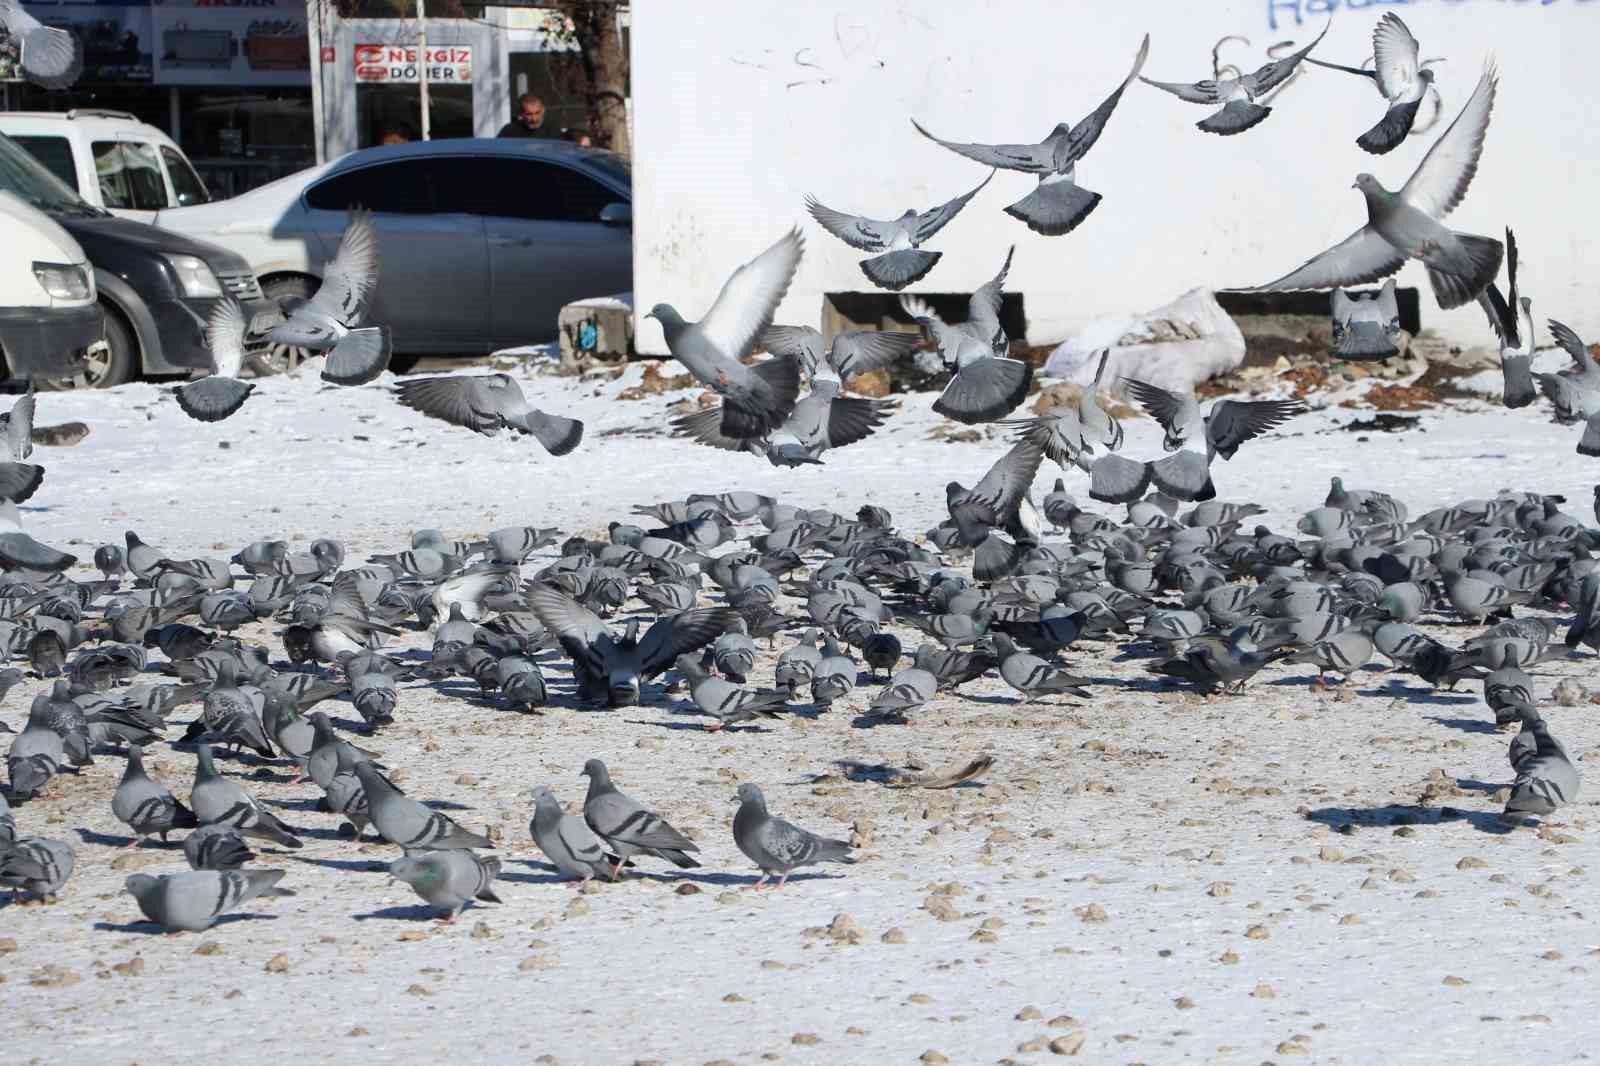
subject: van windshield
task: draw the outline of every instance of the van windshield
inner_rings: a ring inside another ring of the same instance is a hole
[[[0,135],[0,189],[14,195],[35,207],[48,212],[97,216],[103,213],[84,201],[76,193],[35,159],[31,154],[4,135]]]

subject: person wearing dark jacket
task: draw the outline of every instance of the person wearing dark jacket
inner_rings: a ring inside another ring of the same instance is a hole
[[[498,132],[498,137],[547,138],[558,136],[557,131],[545,128],[544,123],[546,109],[543,102],[538,96],[528,93],[520,96],[517,101],[517,114]]]

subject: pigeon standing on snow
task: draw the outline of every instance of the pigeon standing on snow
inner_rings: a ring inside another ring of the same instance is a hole
[[[1331,296],[1332,332],[1335,356],[1346,361],[1384,360],[1399,354],[1398,339],[1401,331],[1395,281],[1390,277],[1377,293],[1348,293],[1342,289],[1336,289]]]
[[[206,344],[211,356],[211,375],[174,389],[175,399],[182,410],[193,419],[206,422],[222,421],[239,410],[255,388],[254,384],[239,380],[244,354],[244,340],[247,327],[242,308],[232,297],[226,297],[214,307],[206,323],[205,332]]]
[[[429,905],[444,912],[440,917],[440,921],[451,922],[473,900],[501,903],[491,887],[500,872],[500,859],[490,856],[479,856],[465,850],[444,850],[409,854],[392,862],[389,867],[390,876],[406,883]]]
[[[754,259],[738,268],[724,285],[715,302],[699,322],[687,322],[672,305],[658,302],[646,316],[658,320],[671,353],[701,382],[723,397],[722,436],[738,439],[762,438],[781,426],[790,415],[799,393],[799,366],[793,358],[778,358],[746,367],[742,362],[772,321],[776,308],[787,292],[803,252],[804,240],[795,229]]]
[[[1434,73],[1419,62],[1419,45],[1403,21],[1394,13],[1386,13],[1379,21],[1373,33],[1374,70],[1344,66],[1315,59],[1307,59],[1312,64],[1368,78],[1390,105],[1382,120],[1358,139],[1356,144],[1370,154],[1384,154],[1398,146],[1411,132],[1420,103],[1433,82]]]
[[[133,895],[142,913],[169,933],[181,931],[199,932],[209,928],[225,913],[261,896],[271,895],[286,896],[294,894],[288,890],[275,887],[285,874],[285,870],[218,871],[204,870],[162,875],[158,877],[136,873],[125,880],[124,890]]]
[[[184,839],[183,848],[186,860],[193,870],[233,870],[254,859],[256,854],[251,851],[243,835],[231,826],[212,824],[197,828]]]
[[[0,885],[11,888],[13,892],[26,891],[39,898],[54,897],[68,880],[75,866],[75,856],[69,844],[60,840],[36,837],[24,837],[16,839],[0,851]]]
[[[202,824],[222,824],[234,827],[246,836],[270,841],[285,847],[299,849],[303,844],[287,826],[236,783],[217,772],[209,744],[201,743],[197,749],[197,769],[190,796],[190,803],[196,817]]]
[[[1083,188],[1075,183],[1075,165],[1097,141],[1126,88],[1140,74],[1149,52],[1149,35],[1145,36],[1129,75],[1096,110],[1074,127],[1065,122],[1058,124],[1045,140],[1037,144],[974,144],[946,141],[935,137],[913,119],[913,125],[925,137],[961,155],[991,167],[1037,174],[1040,183],[1033,192],[1004,210],[1028,225],[1033,231],[1052,236],[1069,233],[1091,213],[1101,200],[1101,195]]]
[[[553,456],[567,455],[581,443],[584,427],[581,421],[546,413],[530,406],[516,381],[507,374],[457,375],[409,378],[398,383],[395,388],[399,402],[428,416],[470,429],[482,435],[493,436],[503,427],[534,437]]]
[[[860,262],[860,267],[868,279],[883,290],[898,291],[924,277],[938,262],[943,253],[920,250],[921,246],[956,216],[962,209],[993,178],[993,169],[981,184],[967,193],[921,213],[908,209],[897,219],[875,220],[832,210],[808,195],[806,209],[824,229],[852,247],[867,252],[882,253]]]
[[[1194,83],[1175,83],[1156,81],[1141,75],[1139,81],[1175,95],[1184,102],[1213,106],[1222,105],[1220,109],[1195,125],[1202,131],[1225,136],[1241,133],[1260,123],[1271,113],[1272,108],[1256,102],[1270,95],[1290,78],[1329,30],[1326,26],[1320,35],[1302,50],[1264,65],[1252,73],[1232,78],[1213,78]]]
[[[731,682],[714,677],[700,667],[691,656],[685,655],[677,658],[676,667],[688,682],[692,700],[701,712],[715,719],[715,724],[707,727],[707,731],[716,732],[728,726],[761,718],[779,719],[790,697],[787,691],[758,692],[743,688]]]
[[[584,820],[566,813],[550,789],[541,785],[533,791],[535,810],[529,826],[530,835],[541,851],[563,876],[586,882],[596,877],[610,877],[615,857],[607,854],[600,840]]]
[[[736,846],[762,871],[762,877],[750,887],[759,890],[775,874],[780,878],[774,888],[782,888],[791,872],[798,868],[824,862],[851,864],[855,862],[849,842],[820,837],[769,813],[763,793],[757,785],[746,783],[739,786],[733,801],[741,804],[734,818],[732,830]]]
[[[1501,294],[1492,281],[1478,297],[1498,338],[1504,383],[1503,402],[1507,408],[1521,408],[1533,402],[1537,394],[1531,367],[1537,341],[1529,297],[1519,295],[1517,276],[1518,264],[1518,251],[1513,232],[1506,228],[1506,265],[1510,298]]]
[[[1406,184],[1397,191],[1386,190],[1372,174],[1358,174],[1354,185],[1364,195],[1369,221],[1348,238],[1283,277],[1249,291],[1289,291],[1343,287],[1381,279],[1397,272],[1409,257],[1424,262],[1438,304],[1443,310],[1459,307],[1475,299],[1498,274],[1504,247],[1492,238],[1453,232],[1439,222],[1460,204],[1477,169],[1496,93],[1497,75],[1491,63],[1457,118],[1435,143]]]
[[[1015,250],[1012,246],[998,274],[970,297],[968,320],[952,327],[936,317],[918,317],[918,321],[936,346],[940,358],[953,375],[933,407],[936,412],[966,424],[990,422],[1004,417],[1016,408],[1027,395],[1032,379],[1032,366],[1026,361],[1008,358],[1009,342],[1000,321],[1004,285]]]
[[[600,759],[589,759],[581,772],[590,778],[584,809],[584,819],[595,834],[612,847],[618,857],[611,874],[613,880],[620,875],[623,862],[634,855],[643,854],[666,860],[681,868],[694,868],[701,865],[686,853],[698,851],[697,846],[658,815],[643,808],[638,802],[616,789],[611,780],[606,765]]]
[[[406,796],[371,761],[360,761],[351,768],[365,792],[371,823],[385,839],[408,850],[439,850],[492,848],[493,844],[487,837],[470,832],[448,817]]]
[[[1028,702],[1035,702],[1044,695],[1062,693],[1088,699],[1091,695],[1083,686],[1089,682],[1085,679],[1077,677],[1040,657],[1019,649],[1007,634],[995,633],[990,638],[1000,662],[999,668],[1002,679]]]
[[[1522,732],[1511,747],[1512,763],[1517,775],[1503,815],[1509,819],[1533,815],[1549,815],[1560,807],[1577,801],[1581,786],[1581,773],[1563,745],[1551,735],[1544,720],[1532,706],[1522,706],[1517,709],[1523,725]]]
[[[895,673],[884,688],[877,693],[870,702],[870,711],[880,715],[902,717],[919,709],[935,696],[938,685],[938,678],[927,670],[913,666]]]
[[[378,236],[371,211],[352,211],[335,256],[327,266],[317,292],[268,333],[268,342],[302,347],[327,354],[321,379],[337,385],[356,386],[376,379],[388,366],[391,348],[390,334],[387,326],[360,326],[370,307],[378,279]]]
[[[138,745],[129,745],[126,771],[112,797],[112,809],[115,816],[133,830],[134,836],[129,846],[136,846],[151,834],[159,834],[163,842],[174,828],[195,828],[199,824],[194,814],[176,799],[169,790],[146,774],[142,760],[142,748]]]
[[[72,85],[81,73],[83,64],[83,49],[75,35],[69,31],[46,26],[23,9],[22,0],[0,0],[0,28],[18,46],[20,71],[26,80],[46,90],[64,89]]]

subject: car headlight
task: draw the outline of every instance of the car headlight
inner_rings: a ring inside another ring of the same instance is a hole
[[[223,294],[221,286],[216,276],[207,264],[197,257],[186,255],[167,255],[165,257],[176,273],[180,287],[184,295],[190,297],[219,297]]]
[[[78,265],[34,262],[32,266],[33,274],[50,297],[62,300],[84,300],[91,297],[92,291],[88,272]]]

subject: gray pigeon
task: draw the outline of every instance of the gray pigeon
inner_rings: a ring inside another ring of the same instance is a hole
[[[1369,221],[1342,242],[1279,279],[1249,291],[1289,291],[1345,287],[1384,278],[1398,271],[1409,257],[1425,263],[1436,299],[1442,310],[1459,307],[1475,299],[1498,274],[1504,247],[1492,238],[1453,232],[1439,222],[1462,201],[1477,168],[1496,92],[1497,74],[1490,64],[1457,119],[1435,143],[1406,184],[1399,191],[1389,192],[1371,174],[1358,174],[1354,185],[1365,195]]]
[[[352,703],[371,731],[382,725],[392,723],[398,699],[398,689],[393,679],[384,673],[375,671],[355,676],[351,682],[350,693]]]
[[[1332,333],[1335,357],[1347,361],[1385,360],[1399,354],[1398,340],[1401,332],[1395,280],[1389,277],[1377,293],[1357,293],[1335,288],[1331,298]]]
[[[1484,676],[1483,691],[1486,704],[1494,711],[1497,726],[1505,726],[1519,721],[1526,710],[1537,713],[1534,699],[1532,678],[1519,667],[1513,664],[1508,664]]]
[[[46,26],[24,9],[21,0],[0,0],[0,28],[17,45],[21,74],[26,80],[46,90],[66,89],[76,81],[83,68],[83,49],[76,36],[68,30]]]
[[[0,884],[11,888],[14,898],[18,892],[28,892],[39,898],[54,897],[67,881],[74,869],[75,857],[70,844],[59,840],[36,837],[20,837],[0,851]]]
[[[914,666],[896,672],[886,686],[874,696],[869,705],[871,711],[878,715],[901,717],[918,710],[937,693],[938,678],[927,670]]]
[[[590,778],[584,809],[584,818],[589,827],[616,852],[618,857],[611,874],[613,880],[620,877],[623,862],[634,855],[643,854],[666,860],[681,868],[694,868],[701,865],[686,853],[699,851],[697,846],[658,815],[643,808],[638,802],[615,788],[603,760],[591,759],[585,763],[582,774]]]
[[[1033,367],[1029,362],[1008,358],[1009,343],[1000,321],[1004,285],[1015,250],[1012,246],[999,273],[970,297],[967,321],[951,327],[936,317],[923,316],[916,319],[933,343],[946,369],[953,370],[953,375],[933,407],[936,412],[968,425],[995,421],[1009,414],[1025,399],[1032,382]]]
[[[670,352],[702,383],[723,397],[721,435],[739,440],[766,437],[784,423],[790,415],[799,393],[799,367],[796,359],[780,357],[746,367],[742,361],[772,322],[773,315],[788,289],[803,252],[804,240],[796,229],[734,272],[700,322],[687,322],[671,304],[657,303],[645,317],[659,321]]]
[[[516,379],[504,374],[455,375],[408,378],[397,383],[395,391],[400,403],[424,414],[487,436],[494,436],[503,428],[534,437],[551,455],[562,456],[574,450],[582,440],[584,425],[581,421],[547,413],[529,406]]]
[[[816,644],[819,634],[815,629],[805,631],[797,644],[781,653],[775,666],[774,684],[787,688],[792,699],[802,687],[808,687],[823,656]]]
[[[1008,635],[995,632],[990,639],[1000,660],[999,668],[1002,679],[1029,702],[1034,702],[1044,695],[1062,693],[1088,699],[1091,694],[1083,687],[1088,681],[1073,675],[1040,657],[1019,649]]]
[[[789,694],[786,690],[755,692],[709,674],[689,655],[678,657],[676,667],[688,683],[692,700],[700,711],[716,721],[706,728],[708,732],[717,732],[731,725],[751,721],[758,718],[779,719],[788,702]]]
[[[40,792],[57,772],[67,757],[61,735],[30,715],[28,724],[13,740],[7,756],[8,787],[11,799],[21,802],[31,798]]]
[[[1060,122],[1045,140],[1037,144],[974,144],[945,141],[933,136],[913,119],[913,125],[924,136],[961,155],[991,167],[1037,174],[1040,183],[1032,193],[1004,209],[1006,213],[1026,223],[1033,231],[1052,236],[1066,234],[1082,222],[1101,200],[1101,196],[1075,184],[1075,164],[1094,146],[1127,87],[1140,74],[1149,52],[1149,35],[1145,36],[1128,77],[1088,116],[1075,127]]]
[[[201,824],[224,824],[234,827],[246,836],[270,841],[289,848],[300,848],[303,844],[288,827],[250,795],[236,782],[219,774],[216,769],[210,745],[202,743],[197,746],[197,769],[190,797],[191,808]]]
[[[1289,664],[1310,663],[1318,667],[1318,684],[1324,684],[1324,674],[1331,671],[1346,678],[1369,663],[1376,651],[1370,631],[1376,627],[1363,625],[1338,631],[1298,652],[1283,657],[1282,661]]]
[[[609,878],[617,859],[606,852],[601,842],[584,820],[566,813],[550,789],[544,785],[533,789],[535,808],[529,827],[531,837],[540,850],[563,876],[586,882],[596,877]]]
[[[254,384],[239,380],[244,356],[244,342],[247,326],[243,310],[230,295],[217,303],[206,320],[205,339],[212,360],[211,375],[175,388],[174,396],[180,408],[193,419],[205,422],[223,421],[239,410],[255,388]]]
[[[256,857],[242,834],[231,826],[215,824],[198,827],[185,838],[183,844],[184,856],[193,870],[229,870],[236,869]]]
[[[134,837],[129,846],[136,846],[151,834],[159,834],[163,842],[174,828],[195,828],[199,824],[194,813],[179,802],[169,790],[146,774],[142,761],[142,748],[138,745],[129,745],[126,770],[112,798],[112,809],[115,816],[133,830]]]
[[[862,374],[891,367],[922,343],[921,333],[889,330],[855,330],[836,334],[831,344],[825,347],[823,334],[813,327],[773,325],[762,335],[761,346],[775,356],[787,356],[797,359],[805,375],[814,376],[825,363],[845,384]]]
[[[762,877],[750,887],[758,890],[774,875],[780,876],[775,888],[782,888],[791,872],[798,868],[824,862],[851,864],[855,862],[849,842],[820,837],[779,818],[770,815],[762,792],[755,784],[745,783],[738,787],[734,801],[740,804],[732,829],[736,846],[762,871]]]
[[[835,211],[808,196],[806,200],[807,210],[824,229],[853,248],[880,254],[859,263],[863,273],[879,288],[898,291],[923,278],[938,262],[942,253],[921,250],[921,246],[957,215],[962,209],[994,176],[992,169],[981,184],[967,193],[921,213],[908,209],[898,219],[876,220]]]
[[[1581,786],[1581,773],[1563,745],[1551,735],[1542,717],[1532,707],[1521,707],[1523,729],[1520,747],[1525,751],[1531,734],[1533,753],[1513,762],[1517,775],[1503,815],[1509,819],[1548,815],[1563,806],[1577,801]],[[1514,743],[1513,752],[1520,746]]]
[[[1328,32],[1326,28],[1305,48],[1283,58],[1269,62],[1252,73],[1229,78],[1216,77],[1195,83],[1174,83],[1157,81],[1140,76],[1140,81],[1174,95],[1185,102],[1210,106],[1222,105],[1220,109],[1195,125],[1202,131],[1225,136],[1241,133],[1254,127],[1271,114],[1272,108],[1257,102],[1270,96],[1293,76],[1300,64]]]
[[[794,466],[821,463],[820,456],[826,451],[847,446],[864,439],[877,429],[897,406],[896,401],[840,395],[840,382],[836,379],[819,377],[813,381],[812,391],[796,403],[788,419],[771,436],[757,440],[727,437],[722,434],[723,414],[720,407],[713,407],[676,418],[671,423],[675,435],[691,437],[703,444],[729,451],[746,451],[765,456],[775,466]]]
[[[5,849],[16,839],[16,829],[14,817],[4,792],[0,790],[0,854],[4,854]]]
[[[407,797],[369,761],[361,761],[351,768],[365,791],[371,823],[385,839],[408,850],[452,850],[494,847],[489,838],[465,829],[447,816]]]
[[[1199,636],[1192,639],[1184,655],[1157,663],[1149,667],[1152,672],[1189,681],[1206,690],[1232,687],[1236,693],[1258,672],[1272,660],[1272,656],[1219,637]]]
[[[858,675],[856,663],[840,646],[830,634],[824,638],[823,653],[813,673],[810,685],[813,702],[821,707],[830,707],[834,701],[849,695],[854,688]]]
[[[1502,371],[1504,381],[1503,402],[1507,408],[1521,408],[1533,402],[1538,394],[1531,371],[1531,363],[1536,350],[1537,338],[1531,311],[1531,298],[1519,296],[1517,279],[1518,251],[1513,232],[1507,227],[1505,244],[1509,297],[1502,295],[1494,283],[1487,286],[1479,298],[1499,339]]]
[[[21,569],[49,573],[60,573],[77,564],[77,557],[39,542],[22,529],[19,511],[14,501],[0,499],[0,569]]]
[[[185,931],[196,932],[207,930],[223,915],[259,897],[293,895],[292,891],[275,887],[287,871],[271,869],[243,871],[193,870],[156,877],[136,873],[125,880],[124,889],[134,897],[142,913],[169,933]]]
[[[1393,13],[1386,13],[1378,22],[1373,34],[1374,70],[1339,65],[1315,59],[1307,59],[1312,64],[1360,76],[1371,81],[1389,105],[1384,117],[1372,128],[1357,139],[1357,145],[1370,154],[1385,154],[1401,144],[1411,132],[1420,103],[1433,82],[1434,73],[1419,61],[1419,44],[1401,19]]]
[[[1573,360],[1573,369],[1559,374],[1543,373],[1534,376],[1539,388],[1552,403],[1557,420],[1561,422],[1587,422],[1600,412],[1600,364],[1589,354],[1587,345],[1566,325],[1552,319],[1548,324],[1554,340]],[[1600,450],[1586,434],[1579,447],[1580,454],[1600,454]]]
[[[1194,395],[1181,395],[1136,379],[1124,379],[1127,390],[1165,429],[1164,446],[1171,454],[1150,464],[1151,479],[1162,492],[1183,500],[1208,500],[1216,495],[1208,469],[1215,455],[1229,461],[1243,443],[1308,410],[1303,403],[1291,400],[1239,401],[1218,399],[1203,417]],[[1192,441],[1204,448],[1203,454],[1184,446]]]
[[[386,326],[360,326],[370,307],[378,281],[378,234],[370,211],[356,210],[351,213],[333,261],[327,264],[319,289],[308,301],[288,313],[287,319],[267,333],[268,342],[302,347],[327,354],[321,379],[337,385],[359,385],[376,379],[388,366],[392,342]]]
[[[439,919],[450,923],[472,900],[501,903],[492,888],[492,883],[499,875],[501,864],[497,857],[476,855],[465,850],[411,852],[389,865],[390,876],[409,884],[426,903],[444,912]]]

